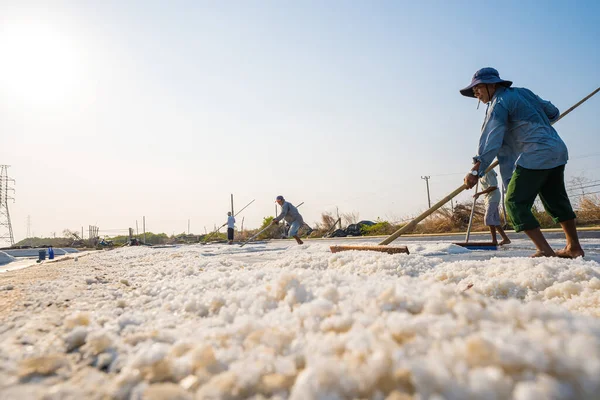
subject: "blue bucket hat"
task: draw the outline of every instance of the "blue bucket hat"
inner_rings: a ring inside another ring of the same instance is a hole
[[[475,98],[472,88],[481,83],[488,84],[497,83],[505,87],[510,87],[513,82],[511,81],[504,80],[499,77],[499,72],[495,69],[490,67],[486,67],[479,70],[474,74],[470,85],[465,88],[460,90],[460,92],[463,96]]]

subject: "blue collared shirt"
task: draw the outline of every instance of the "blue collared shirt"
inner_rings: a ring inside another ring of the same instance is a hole
[[[286,201],[281,206],[281,214],[274,219],[276,221],[286,220],[285,221],[291,224],[292,222],[297,221],[302,225],[304,223],[303,218],[298,211],[297,207]]]
[[[497,156],[503,181],[506,187],[517,165],[529,169],[550,169],[566,164],[568,159],[567,147],[550,123],[559,118],[559,110],[551,103],[542,99],[526,88],[511,88],[497,87],[492,100],[488,107],[482,129],[476,160],[481,162],[479,169],[480,178],[485,174],[485,170]]]

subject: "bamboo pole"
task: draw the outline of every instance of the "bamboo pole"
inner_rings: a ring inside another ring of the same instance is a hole
[[[255,201],[255,199],[254,199],[250,202],[235,214],[234,217],[240,214],[241,212]]]
[[[594,95],[600,91],[600,87],[599,87],[593,91],[588,95],[581,100],[566,111],[560,115],[558,119],[557,120],[553,122],[553,124],[559,121],[575,109]]]
[[[261,230],[257,233],[241,244],[240,243],[240,247],[242,247],[252,240],[257,237],[261,234],[269,229],[274,225],[270,224],[265,227],[265,228]]]
[[[474,197],[473,199],[471,212],[470,215],[468,227],[466,235],[465,242],[467,243],[469,242],[470,234],[472,226],[475,209],[476,201],[477,199]],[[477,194],[478,186],[479,182],[478,181],[475,187],[475,191]]]
[[[455,197],[468,187],[464,184],[439,201],[429,209],[414,219],[406,225],[396,231],[383,241],[378,244],[381,245],[386,245],[390,243],[406,232],[411,231],[421,221],[436,211],[451,199]],[[553,122],[552,125],[567,115],[590,98],[598,92],[600,91],[600,87],[592,92],[559,116],[558,119]],[[496,167],[500,163],[496,160],[486,169],[486,173]]]

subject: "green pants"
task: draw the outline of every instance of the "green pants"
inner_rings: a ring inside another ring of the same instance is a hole
[[[556,223],[562,222],[576,218],[566,191],[564,180],[564,165],[552,169],[542,170],[527,169],[517,166],[508,185],[505,202],[507,211],[516,232],[534,229],[540,226],[531,210],[538,193],[546,211]]]

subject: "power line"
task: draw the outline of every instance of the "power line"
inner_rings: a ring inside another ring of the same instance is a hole
[[[582,197],[594,194],[600,193],[600,191],[597,191],[593,192],[579,194],[575,194],[571,196],[573,197]]]
[[[587,184],[584,186],[571,186],[566,188],[567,191],[574,190],[582,190],[587,188],[600,186],[600,183],[593,183],[593,182],[599,182],[600,182],[600,181],[595,181],[591,182],[589,182],[594,184]]]

